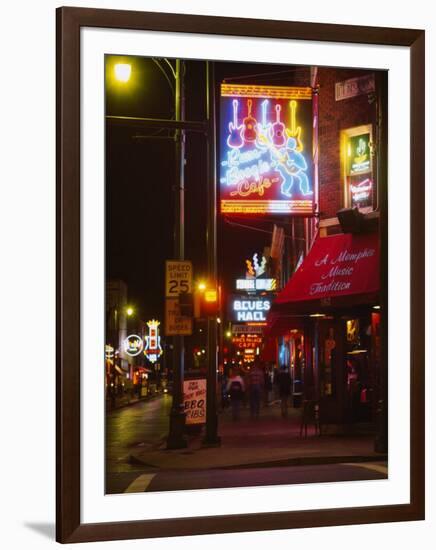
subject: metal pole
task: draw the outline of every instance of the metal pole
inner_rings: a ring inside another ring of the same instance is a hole
[[[183,392],[184,372],[184,336],[174,336],[173,392],[173,398],[170,416],[170,423],[167,444],[168,449],[186,448],[187,443],[184,437],[185,421]],[[175,197],[175,229],[174,233],[176,257],[180,260],[184,260],[184,175],[185,153],[185,133],[183,129],[178,128],[175,133],[176,188]],[[177,59],[176,65],[175,114],[176,121],[184,121],[184,61]]]
[[[377,405],[376,412],[376,428],[375,451],[388,453],[388,327],[388,245],[386,236],[388,235],[387,178],[388,169],[387,164],[388,160],[387,139],[388,120],[387,75],[380,73],[377,80],[378,96],[376,100],[377,110],[377,184],[379,199],[380,219],[379,235],[383,237],[380,244],[381,272],[380,315],[381,346],[380,363],[377,367],[378,371],[376,390]]]
[[[210,281],[217,287],[217,246],[216,225],[217,221],[216,202],[216,127],[214,63],[207,61],[206,66],[207,110],[208,132],[208,173],[207,228],[207,246],[208,276]],[[207,324],[208,335],[207,358],[207,375],[206,430],[204,445],[219,445],[217,407],[217,325],[216,316],[208,317]]]

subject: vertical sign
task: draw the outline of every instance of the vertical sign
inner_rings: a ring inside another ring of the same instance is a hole
[[[165,316],[165,333],[167,336],[172,335],[192,335],[192,317],[181,316],[179,300],[179,294],[192,294],[192,283],[193,273],[192,262],[188,261],[170,260],[166,260],[166,293]]]
[[[203,424],[206,422],[206,379],[198,379],[194,380],[184,380],[184,408],[186,416],[186,425]]]
[[[309,216],[313,214],[314,199],[312,172],[312,90],[308,87],[291,87],[221,84],[220,149],[220,195],[221,213],[226,214],[297,214]]]
[[[166,297],[169,298],[176,297],[182,293],[192,293],[192,276],[193,270],[191,261],[166,260]]]

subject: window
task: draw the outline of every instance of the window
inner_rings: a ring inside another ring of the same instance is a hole
[[[341,131],[342,168],[344,187],[344,207],[357,207],[364,212],[368,212],[376,208],[376,184],[373,171],[373,147],[372,124],[361,126]]]

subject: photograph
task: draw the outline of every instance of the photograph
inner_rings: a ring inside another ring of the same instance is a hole
[[[364,58],[359,68],[149,57],[114,53],[105,54],[104,246],[105,270],[104,347],[99,368],[105,393],[105,495],[116,494],[321,483],[351,483],[388,479],[388,415],[387,312],[388,279],[386,255],[389,236],[387,230],[388,70],[366,68]]]

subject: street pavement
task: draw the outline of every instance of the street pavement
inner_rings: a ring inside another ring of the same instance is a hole
[[[112,493],[255,486],[266,485],[380,479],[387,478],[387,465],[384,456],[373,453],[373,437],[361,435],[356,437],[316,436],[310,429],[308,439],[299,437],[299,410],[291,409],[288,419],[281,418],[279,405],[275,404],[262,409],[261,417],[257,420],[249,419],[248,410],[243,410],[241,420],[232,422],[229,410],[222,411],[219,418],[219,432],[221,436],[221,446],[212,448],[204,447],[200,436],[189,438],[188,449],[167,451],[164,447],[168,430],[168,417],[171,405],[171,396],[165,395],[154,399],[110,412],[107,419],[107,454],[106,493]]]

